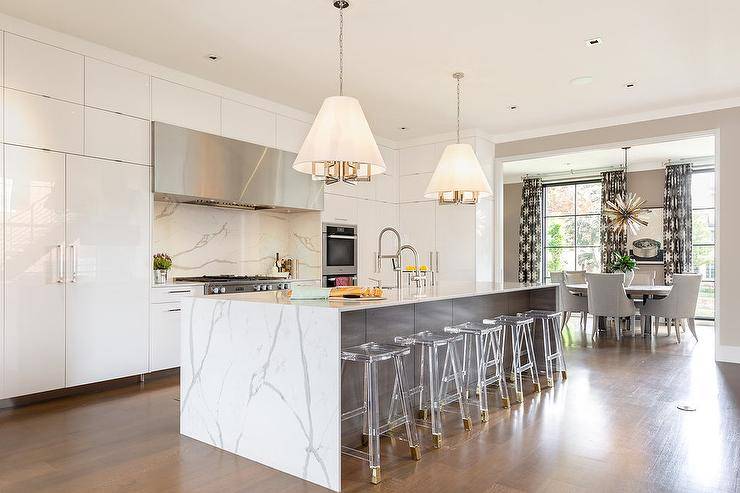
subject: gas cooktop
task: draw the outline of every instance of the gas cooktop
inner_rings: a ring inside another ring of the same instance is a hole
[[[207,275],[196,277],[177,277],[174,281],[201,282],[205,283],[205,294],[221,294],[260,291],[274,291],[288,289],[290,288],[290,281],[282,277],[267,276],[259,275],[218,275],[212,276]]]

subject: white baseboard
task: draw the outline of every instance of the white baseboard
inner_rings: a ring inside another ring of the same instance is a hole
[[[719,345],[716,347],[715,360],[718,362],[722,362],[735,363],[740,364],[740,346],[733,346]]]

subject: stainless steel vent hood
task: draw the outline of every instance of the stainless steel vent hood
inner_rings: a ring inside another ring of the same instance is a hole
[[[153,164],[154,170],[153,189],[156,199],[228,208],[294,210],[323,210],[323,184],[307,175],[293,170],[292,165],[296,155],[289,152],[153,121]]]

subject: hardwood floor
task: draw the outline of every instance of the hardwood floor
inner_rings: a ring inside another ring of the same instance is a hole
[[[524,404],[501,410],[493,397],[491,422],[465,433],[453,413],[446,418],[447,437],[441,450],[434,450],[424,428],[422,461],[410,461],[403,443],[383,442],[383,483],[374,487],[367,482],[365,464],[350,458],[343,458],[343,491],[394,492],[624,491],[740,491],[740,365],[714,364],[712,326],[698,326],[700,344],[687,335],[679,346],[662,330],[657,342],[640,338],[625,338],[619,345],[610,337],[591,342],[591,336],[581,337],[576,318],[566,335],[569,378],[541,394],[527,394]],[[178,380],[172,377],[96,394],[73,397],[0,412],[0,492],[59,492],[104,491],[149,492],[312,492],[325,490],[247,460],[178,435]],[[695,412],[681,412],[675,406],[683,402],[697,407]]]

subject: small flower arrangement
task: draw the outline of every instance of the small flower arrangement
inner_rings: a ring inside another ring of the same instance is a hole
[[[153,270],[167,270],[171,269],[172,265],[172,260],[170,256],[165,253],[158,253],[153,256]]]

